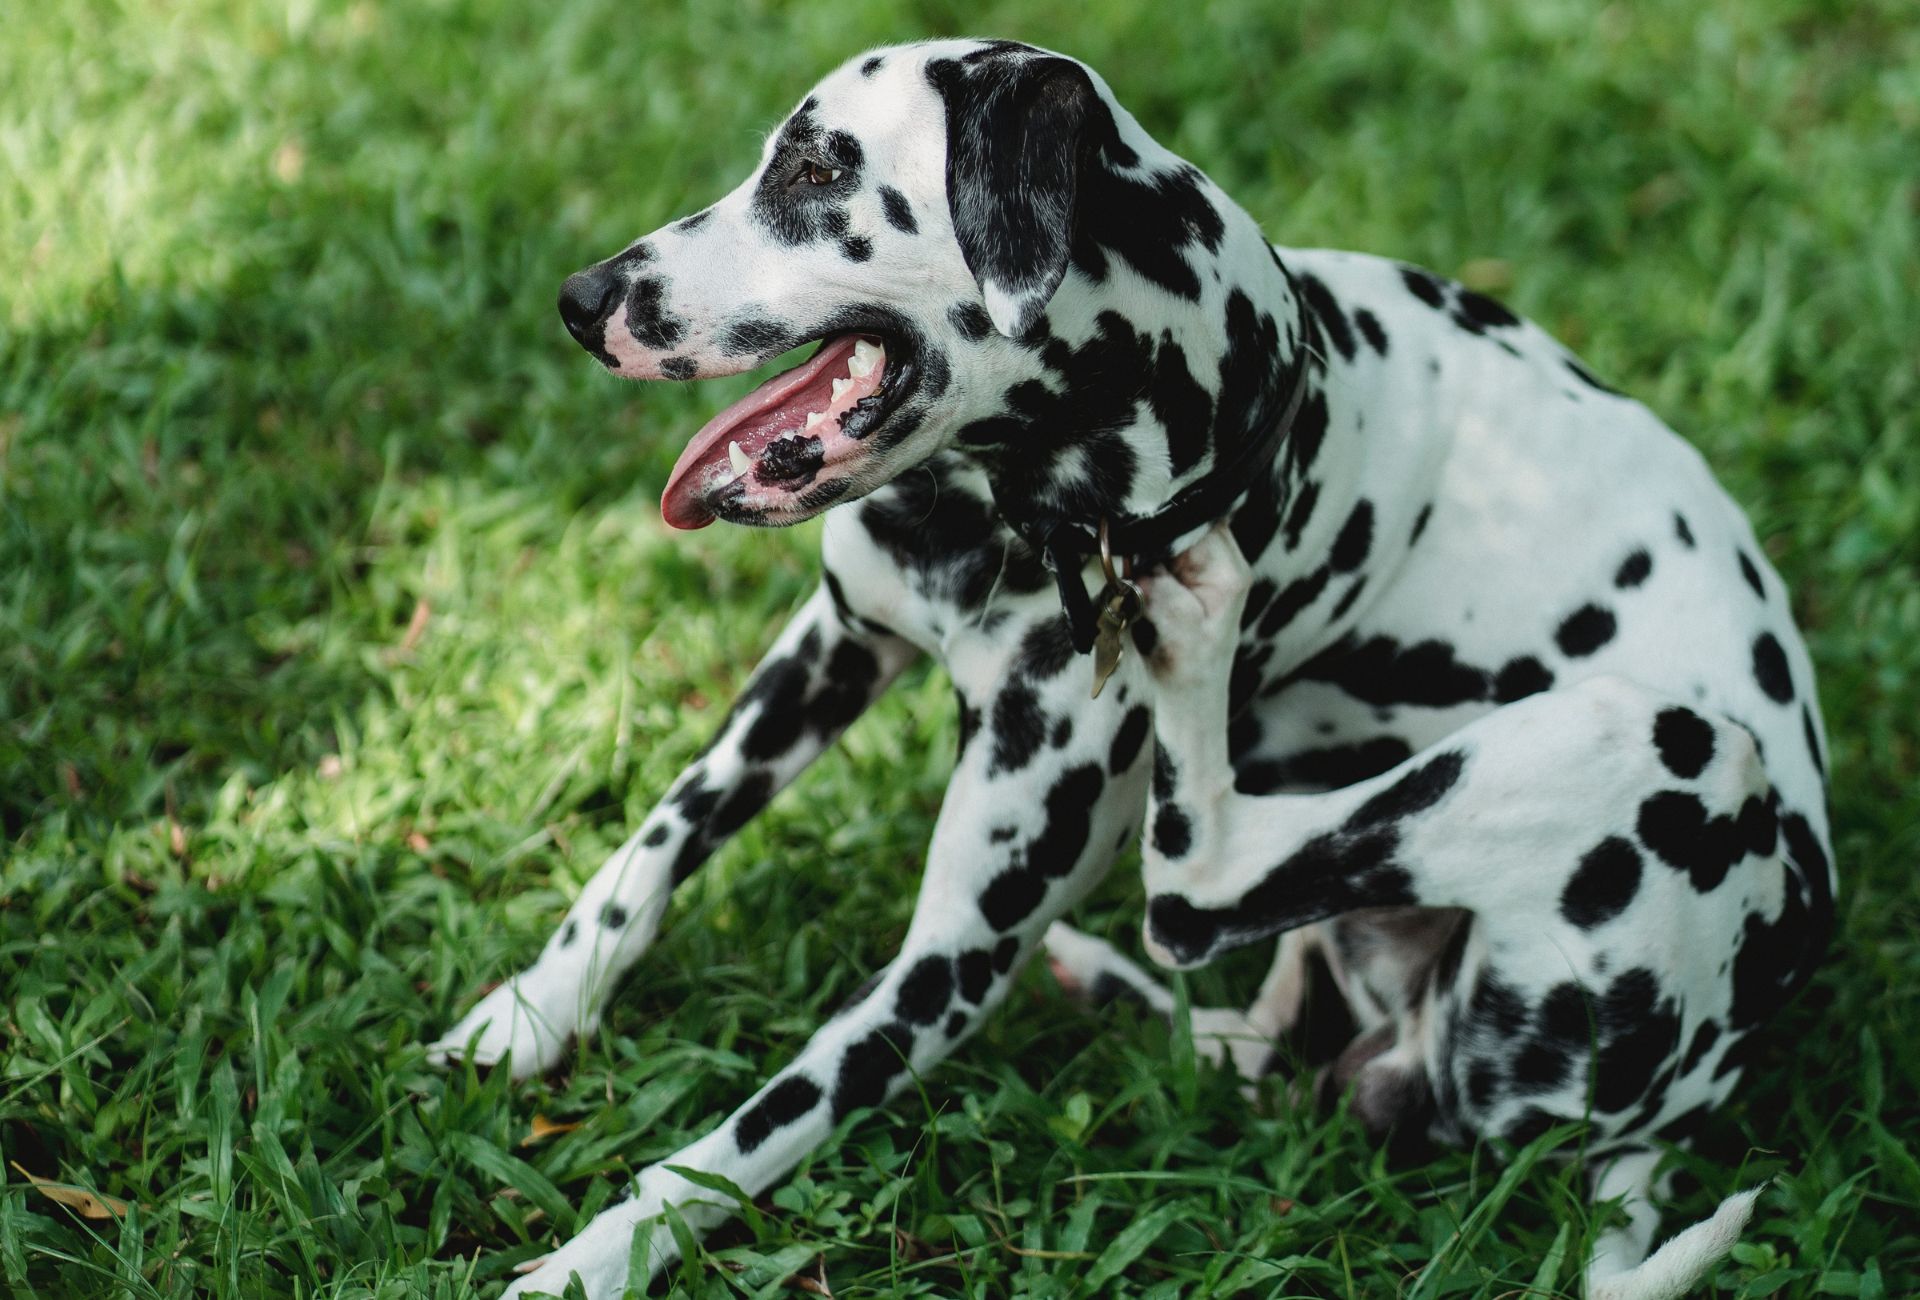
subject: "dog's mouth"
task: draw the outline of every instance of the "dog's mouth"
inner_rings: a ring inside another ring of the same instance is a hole
[[[770,379],[714,416],[693,438],[677,460],[662,496],[662,514],[670,527],[699,529],[719,518],[746,524],[776,525],[800,522],[845,495],[852,485],[852,464],[875,450],[871,437],[898,407],[912,385],[914,366],[899,341],[876,333],[851,332],[827,336],[809,360]]]

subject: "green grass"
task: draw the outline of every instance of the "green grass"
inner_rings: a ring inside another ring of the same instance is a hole
[[[872,42],[968,31],[1016,35],[1087,57],[1159,138],[1204,166],[1287,243],[1355,246],[1461,273],[1535,316],[1699,444],[1756,521],[1812,639],[1832,741],[1842,919],[1834,958],[1686,1167],[1696,1180],[1670,1225],[1755,1179],[1775,1178],[1747,1241],[1716,1275],[1723,1296],[1902,1296],[1920,1289],[1920,780],[1920,483],[1918,479],[1920,29],[1906,0],[1416,6],[1385,0],[1106,4],[1098,21],[949,2],[662,6],[300,0],[75,0],[11,7],[0,43],[0,856],[0,1276],[11,1295],[264,1297],[478,1295],[748,1093],[899,941],[953,746],[947,691],[918,672],[689,886],[603,1029],[561,1073],[527,1084],[427,1069],[417,1045],[533,952],[573,892],[701,743],[752,660],[811,582],[814,533],[666,535],[654,505],[667,466],[717,395],[612,382],[562,335],[551,302],[563,275],[735,184],[767,129],[822,71]],[[1035,972],[959,1057],[876,1117],[855,1120],[759,1210],[674,1274],[687,1295],[769,1294],[796,1268],[841,1295],[1499,1295],[1572,1293],[1593,1226],[1573,1167],[1469,1151],[1390,1169],[1345,1119],[1254,1107],[1159,1026],[1087,1017]],[[125,1219],[85,1220],[25,1182],[14,1167],[130,1202]],[[1123,937],[1138,914],[1124,867],[1081,919]],[[1190,980],[1196,999],[1244,998],[1258,973],[1242,961]],[[523,1147],[534,1116],[580,1127]]]

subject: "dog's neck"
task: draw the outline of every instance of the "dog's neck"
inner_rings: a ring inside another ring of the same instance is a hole
[[[1114,110],[1119,149],[1134,165],[1117,167],[1104,149],[1089,156],[1071,269],[1042,317],[1021,341],[1034,359],[1032,376],[1007,391],[1013,418],[960,432],[960,444],[983,464],[1003,513],[1025,531],[1032,520],[1062,521],[1095,536],[1101,521],[1148,521],[1140,534],[1189,541],[1248,491],[1276,493],[1278,509],[1292,493],[1293,426],[1304,419],[1316,441],[1326,422],[1315,328],[1291,277],[1248,214],[1190,165],[1154,143],[1122,110]],[[1169,243],[1164,233],[1129,230],[1127,206],[1102,188],[1181,187],[1191,192],[1190,215]],[[1156,321],[1157,333],[1142,332],[1141,321]],[[1195,509],[1212,507],[1218,514],[1199,518]]]

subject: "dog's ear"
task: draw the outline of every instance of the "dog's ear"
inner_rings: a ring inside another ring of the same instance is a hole
[[[1031,327],[1058,288],[1069,262],[1080,163],[1090,118],[1104,108],[1084,67],[1061,57],[1020,55],[979,61],[968,67],[946,60],[928,70],[945,101],[948,131],[946,169],[948,205],[960,250],[982,292],[989,317],[1002,336],[1018,337]]]

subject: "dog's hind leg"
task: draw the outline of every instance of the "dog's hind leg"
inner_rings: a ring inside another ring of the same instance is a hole
[[[1272,1070],[1277,1040],[1295,1028],[1304,1004],[1308,980],[1308,953],[1314,937],[1311,930],[1294,930],[1280,937],[1272,964],[1255,999],[1244,1012],[1230,1008],[1192,1007],[1189,1014],[1195,1052],[1219,1065],[1231,1062],[1242,1078],[1253,1082]],[[1065,992],[1096,1007],[1127,1000],[1170,1020],[1177,1010],[1173,992],[1107,942],[1058,921],[1045,932],[1044,945],[1048,962]]]
[[[905,641],[877,631],[839,609],[824,584],[795,615],[752,675],[710,744],[684,771],[631,837],[595,872],[534,964],[497,987],[429,1048],[430,1058],[441,1065],[468,1056],[489,1065],[510,1057],[512,1074],[521,1078],[554,1066],[570,1040],[594,1030],[615,982],[652,943],[672,890],[829,746],[918,653]]]
[[[1071,655],[1051,664],[1044,679],[1017,667],[1016,640],[995,672],[974,652],[954,672],[964,705],[985,719],[966,741],[933,833],[919,898],[900,951],[871,990],[818,1031],[796,1059],[705,1136],[640,1173],[631,1198],[608,1209],[507,1292],[562,1291],[577,1271],[591,1300],[612,1300],[628,1281],[635,1231],[643,1232],[648,1269],[657,1270],[679,1254],[674,1236],[659,1219],[668,1203],[697,1234],[733,1214],[733,1202],[671,1171],[679,1167],[721,1176],[752,1197],[762,1193],[856,1110],[877,1105],[949,1054],[1004,997],[1013,975],[1038,945],[1044,930],[1097,882],[1138,818],[1145,779],[1145,713],[1111,685],[1099,701],[1087,702],[1084,676],[1064,671]],[[1019,696],[1021,719],[1072,717],[1071,729],[1038,728],[1044,743],[1032,748],[1006,729],[1013,712],[991,706],[1010,690]]]

